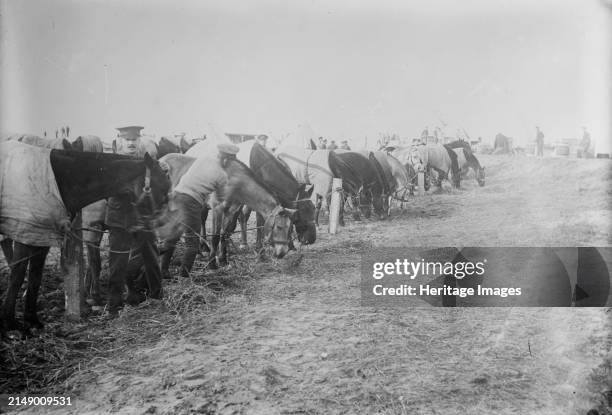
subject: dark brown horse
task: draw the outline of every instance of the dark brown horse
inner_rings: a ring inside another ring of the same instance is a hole
[[[315,207],[311,199],[314,186],[299,184],[292,174],[287,165],[278,159],[262,145],[254,141],[249,141],[238,144],[240,151],[237,155],[274,194],[285,208],[297,209],[294,222],[297,236],[299,241],[304,244],[313,244],[316,240],[316,228],[314,220]],[[247,242],[246,233],[247,223],[252,209],[248,206],[242,208],[240,217],[241,225],[241,245],[246,246]],[[263,217],[258,214],[257,219],[257,236],[256,249],[262,248],[262,233]]]
[[[69,231],[71,218],[83,207],[103,198],[117,196],[132,208],[145,227],[150,227],[167,204],[170,182],[161,167],[146,154],[144,160],[137,160],[130,157],[111,154],[85,153],[71,151],[42,149],[17,143],[0,143],[0,179],[2,196],[0,200],[0,233],[15,241],[11,249],[3,243],[4,255],[11,269],[8,288],[1,315],[2,321],[1,327],[5,329],[21,328],[15,319],[15,305],[18,292],[23,282],[29,264],[29,273],[24,318],[26,327],[43,327],[36,314],[36,304],[44,264],[50,245],[61,243],[64,233]]]

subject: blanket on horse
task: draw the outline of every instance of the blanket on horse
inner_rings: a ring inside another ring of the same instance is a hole
[[[0,233],[20,243],[37,246],[61,245],[63,238],[63,230],[70,223],[69,214],[62,200],[51,164],[50,157],[51,150],[32,146],[12,141],[0,142]]]

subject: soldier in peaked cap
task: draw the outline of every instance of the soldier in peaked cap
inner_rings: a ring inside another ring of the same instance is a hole
[[[177,212],[168,225],[160,230],[160,235],[164,240],[162,248],[161,267],[164,278],[169,278],[169,267],[171,258],[178,240],[184,233],[185,248],[181,262],[180,275],[184,277],[188,277],[199,249],[199,237],[197,233],[202,227],[201,213],[211,193],[215,192],[217,199],[224,200],[224,191],[229,179],[225,169],[231,159],[235,159],[239,150],[237,146],[228,143],[217,145],[218,154],[216,158],[209,156],[196,159],[177,184],[170,200]]]
[[[136,304],[148,297],[160,299],[162,297],[161,272],[158,261],[158,251],[154,232],[148,229],[143,229],[139,223],[130,200],[124,197],[112,197],[108,199],[105,224],[109,231],[109,311],[114,314],[123,304],[123,291],[124,285],[128,286],[127,303]],[[144,127],[137,126],[119,127],[115,149],[115,153],[133,156],[137,156],[140,145],[141,131]],[[144,279],[141,272],[144,264]]]
[[[141,130],[145,128],[141,126],[128,126],[126,127],[121,127],[116,129],[120,132],[117,134],[116,145],[116,152],[119,154],[123,154],[133,156],[137,155],[138,148],[140,143],[141,135]]]

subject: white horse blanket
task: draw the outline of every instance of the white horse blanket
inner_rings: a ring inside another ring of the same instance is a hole
[[[37,246],[44,246],[61,245],[63,238],[63,231],[69,224],[69,214],[61,197],[50,162],[50,149],[41,148],[12,141],[0,142],[0,233],[20,243]]]
[[[331,194],[333,175],[329,166],[329,156],[330,150],[317,150],[305,149],[297,147],[284,147],[277,149],[275,155],[279,159],[287,164],[298,183],[309,184],[314,185],[314,190],[312,196],[313,203],[316,203],[317,195],[323,197],[324,201]]]

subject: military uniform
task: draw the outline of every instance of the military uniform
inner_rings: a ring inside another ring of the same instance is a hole
[[[109,231],[109,311],[114,314],[123,304],[123,295],[124,285],[128,285],[128,292],[127,303],[135,304],[143,300],[147,296],[158,299],[162,298],[161,273],[158,261],[158,253],[155,234],[152,230],[146,230],[139,226],[136,211],[129,199],[124,197],[112,197],[108,200],[105,224]],[[117,153],[136,156],[139,147],[140,131],[143,127],[133,126],[120,128],[117,143]],[[144,264],[144,279],[141,271]]]

